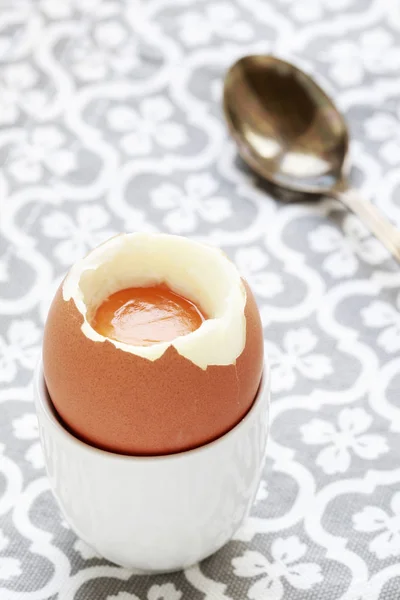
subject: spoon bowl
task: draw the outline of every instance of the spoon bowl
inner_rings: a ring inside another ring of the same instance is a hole
[[[325,92],[307,75],[293,65],[273,56],[247,56],[235,63],[226,76],[224,90],[224,110],[229,127],[238,144],[239,152],[258,174],[276,184],[293,190],[320,194],[328,191],[340,180],[348,149],[348,134],[345,121]]]
[[[240,156],[254,171],[274,185],[288,190],[317,195],[329,195],[338,199],[359,216],[394,256],[400,262],[400,231],[388,221],[373,204],[362,199],[356,191],[351,189],[347,179],[349,136],[345,120],[333,102],[311,77],[290,63],[269,55],[253,55],[241,58],[229,70],[225,78],[223,101],[224,112],[229,129],[237,144]]]

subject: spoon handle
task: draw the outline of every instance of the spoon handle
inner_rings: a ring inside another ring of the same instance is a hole
[[[384,245],[400,263],[400,230],[395,226],[381,213],[377,207],[368,201],[362,198],[356,190],[351,188],[335,191],[335,197],[356,214],[357,214],[364,223],[370,230]]]

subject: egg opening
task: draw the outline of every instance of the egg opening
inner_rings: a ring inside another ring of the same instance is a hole
[[[66,302],[72,299],[83,318],[82,331],[90,340],[102,342],[108,340],[120,349],[154,361],[160,358],[171,344],[182,355],[204,370],[210,365],[224,365],[233,364],[244,349],[246,334],[246,321],[244,315],[246,300],[246,291],[236,267],[219,249],[178,236],[163,234],[132,233],[120,235],[110,239],[74,265],[65,279],[63,287],[63,297]],[[146,346],[130,344],[104,336],[93,328],[91,324],[98,308],[107,298],[118,291],[131,288],[156,286],[163,283],[176,293],[198,306],[207,317],[197,329],[185,335],[181,335],[167,342],[163,341]]]

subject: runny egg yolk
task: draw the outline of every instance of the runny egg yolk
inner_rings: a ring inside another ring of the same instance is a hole
[[[134,287],[121,290],[109,296],[97,309],[91,322],[92,327],[101,335],[117,341],[133,345],[146,346],[161,342],[168,342],[179,336],[189,334],[198,328],[206,318],[195,304],[182,296],[174,292],[165,284],[146,287]]]

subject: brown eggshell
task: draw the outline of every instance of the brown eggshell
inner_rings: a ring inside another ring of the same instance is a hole
[[[110,341],[96,342],[89,339],[81,332],[83,317],[77,309],[73,300],[64,301],[61,286],[52,303],[45,328],[43,350],[44,375],[50,396],[61,419],[75,435],[93,446],[118,453],[133,455],[157,455],[174,453],[198,447],[222,435],[238,423],[251,407],[260,383],[263,366],[263,335],[259,312],[252,292],[245,281],[247,296],[245,309],[246,327],[246,345],[234,366],[209,366],[205,371],[182,356],[171,346],[159,359],[152,361],[118,349]]]

